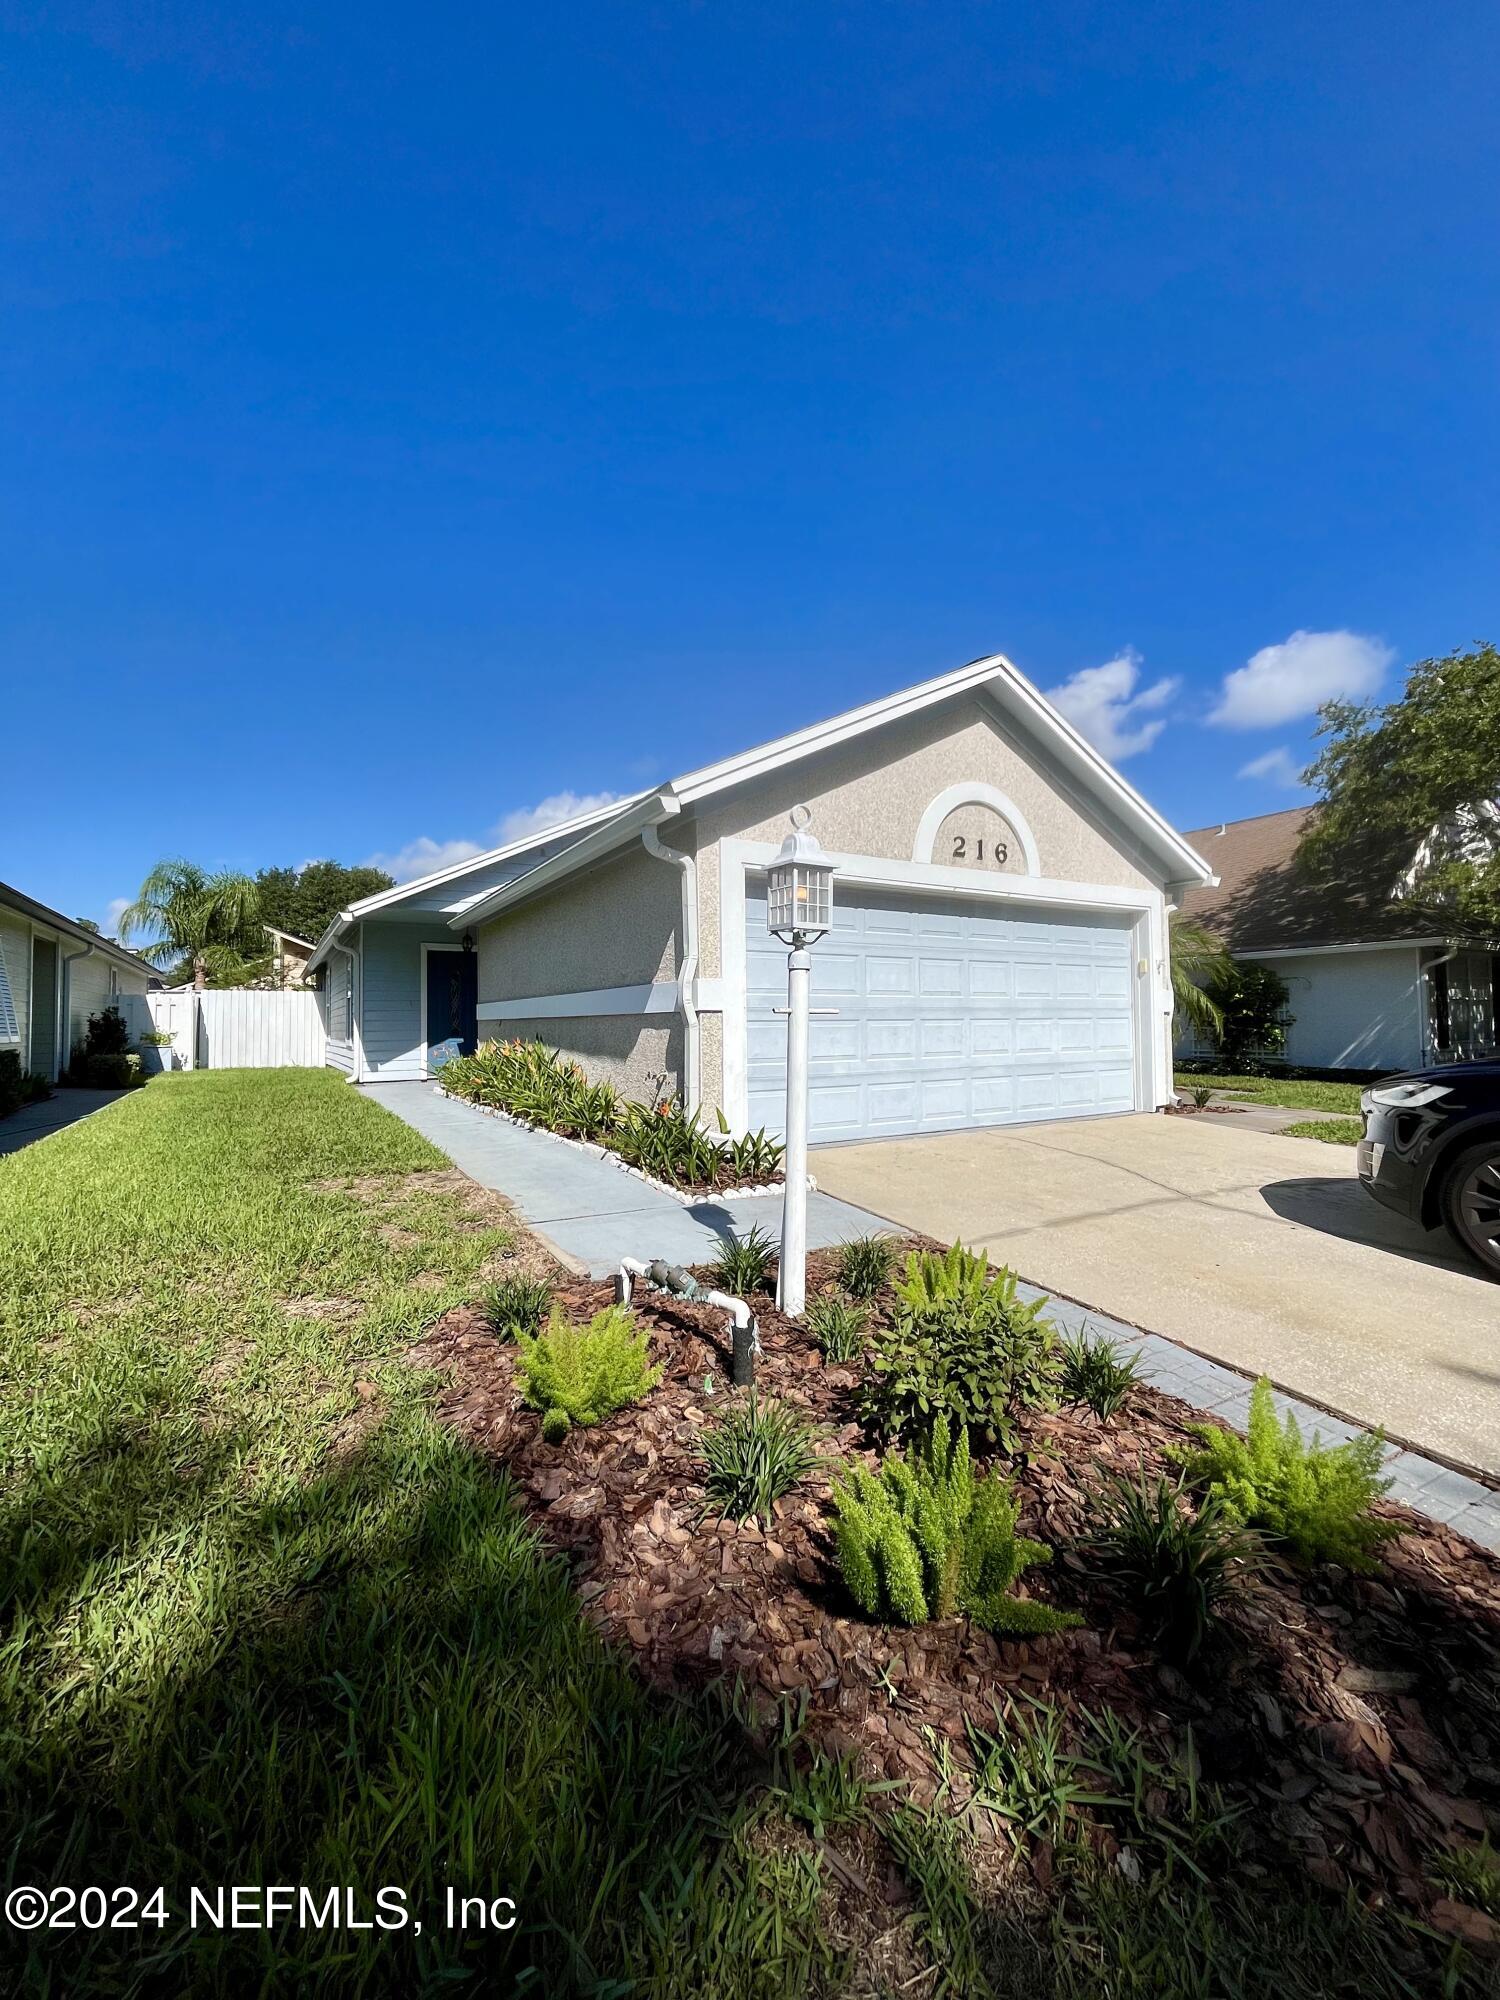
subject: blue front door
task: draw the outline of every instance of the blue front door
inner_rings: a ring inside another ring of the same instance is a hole
[[[462,1054],[472,1054],[477,1044],[477,955],[471,952],[433,950],[426,954],[426,1039],[429,1069],[433,1067],[431,1051],[456,1038]]]

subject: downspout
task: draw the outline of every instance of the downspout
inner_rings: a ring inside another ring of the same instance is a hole
[[[681,922],[683,950],[679,974],[679,1008],[684,1024],[684,1060],[683,1101],[689,1113],[698,1109],[701,1095],[699,1022],[693,994],[698,968],[697,884],[695,857],[688,853],[670,849],[662,843],[654,825],[642,831],[642,844],[653,857],[678,867],[681,877]]]
[[[70,1020],[71,968],[74,963],[94,955],[97,946],[91,941],[73,954],[60,954],[61,977],[59,981],[58,1066],[59,1075],[71,1067],[72,1050],[68,1034]],[[66,1062],[62,1059],[66,1050]]]

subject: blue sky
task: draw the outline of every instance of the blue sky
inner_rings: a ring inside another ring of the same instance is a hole
[[[1322,694],[1394,687],[1406,662],[1498,633],[1500,16],[1490,5],[951,5],[212,8],[159,0],[152,7],[0,5],[0,666],[6,734],[2,875],[68,912],[104,917],[163,853],[223,866],[451,853],[557,798],[626,790],[998,648],[1065,701],[1153,801],[1185,828],[1287,804]]]

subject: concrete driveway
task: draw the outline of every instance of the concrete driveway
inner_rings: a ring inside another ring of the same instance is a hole
[[[1453,1459],[1500,1474],[1500,1286],[1477,1274],[1441,1233],[1427,1233],[1382,1210],[1358,1187],[1352,1149],[1247,1129],[1237,1121],[1140,1115],[819,1148],[810,1161],[821,1188],[903,1225],[948,1241],[958,1237],[1042,1287],[1169,1337]]]

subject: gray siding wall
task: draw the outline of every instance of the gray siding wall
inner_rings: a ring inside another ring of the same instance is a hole
[[[360,1024],[367,1078],[380,1081],[421,1080],[426,1074],[426,1052],[422,1040],[423,944],[449,951],[460,949],[460,937],[438,918],[429,923],[366,921],[361,927],[363,974]]]
[[[336,948],[328,957],[322,995],[322,1005],[327,1036],[324,1062],[348,1075],[353,1075],[356,1064],[356,1052],[352,1035],[346,1032],[346,1023],[353,1015],[348,1003],[354,976],[354,961],[351,954]]]
[[[1289,1010],[1294,1017],[1285,1052],[1289,1063],[1306,1067],[1402,1068],[1419,1066],[1423,1060],[1419,989],[1419,953],[1414,946],[1396,946],[1388,949],[1272,957],[1264,961],[1284,979],[1290,991]]]

